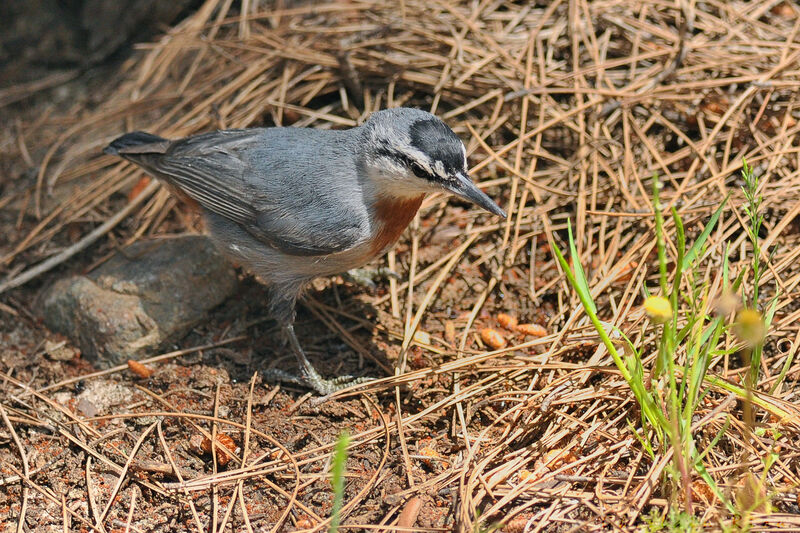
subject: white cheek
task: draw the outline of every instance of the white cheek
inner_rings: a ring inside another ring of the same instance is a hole
[[[413,196],[421,194],[440,191],[441,187],[427,180],[420,178],[407,170],[403,175],[399,175],[396,180],[392,182],[392,188],[394,192],[399,195],[406,195]]]
[[[413,181],[415,189],[421,192],[428,193],[441,191],[441,186],[428,180],[421,179],[415,176],[414,177]]]
[[[430,184],[423,180],[417,179],[398,182],[395,190],[397,195],[408,196],[415,196],[417,195],[435,191],[437,189],[430,186]]]

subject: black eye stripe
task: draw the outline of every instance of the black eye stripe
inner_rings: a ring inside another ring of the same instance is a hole
[[[424,179],[432,179],[432,177],[422,166],[417,163],[412,161],[410,164],[410,167],[413,173],[418,177]]]
[[[404,153],[383,148],[378,150],[379,155],[390,158],[396,161],[401,165],[410,168],[417,177],[433,181],[441,181],[441,179],[425,170],[421,165]]]

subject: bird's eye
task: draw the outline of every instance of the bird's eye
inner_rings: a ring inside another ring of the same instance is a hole
[[[429,175],[428,173],[422,166],[415,162],[412,162],[410,166],[413,173],[418,177],[424,179],[428,179]]]

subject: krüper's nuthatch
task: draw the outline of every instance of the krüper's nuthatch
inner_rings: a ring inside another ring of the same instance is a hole
[[[416,213],[426,193],[444,191],[468,200],[494,214],[505,217],[504,211],[470,181],[467,171],[466,149],[461,141],[444,122],[427,112],[407,107],[374,112],[362,126],[346,130],[329,130],[283,127],[219,131],[172,141],[144,132],[130,132],[113,141],[104,151],[137,164],[200,206],[211,238],[223,253],[255,274],[271,287],[270,311],[284,329],[300,366],[305,383],[324,396],[347,385],[350,376],[329,380],[322,378],[305,356],[293,329],[296,300],[306,284],[316,277],[338,274],[365,264],[392,246]]]

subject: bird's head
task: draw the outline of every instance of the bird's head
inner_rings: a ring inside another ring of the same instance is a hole
[[[472,202],[491,213],[505,217],[505,212],[474,184],[468,175],[466,152],[464,145],[457,135],[440,119],[425,111],[409,108],[394,108],[373,113],[363,127],[364,136],[359,140],[365,144],[361,146],[366,173],[377,185],[382,193],[394,196],[418,196],[427,192],[445,191]]]

